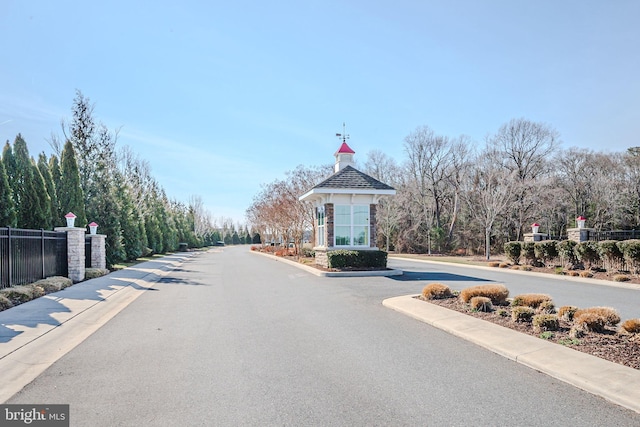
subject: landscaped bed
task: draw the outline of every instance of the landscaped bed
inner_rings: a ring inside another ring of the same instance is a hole
[[[489,322],[566,346],[591,355],[636,369],[640,369],[640,329],[640,319],[630,319],[622,324],[636,333],[627,332],[624,327],[616,327],[620,320],[612,308],[595,308],[594,313],[588,313],[579,318],[569,320],[576,308],[562,307],[556,310],[549,296],[548,301],[535,307],[529,307],[531,299],[517,297],[498,301],[490,295],[482,298],[480,291],[476,300],[460,297],[466,290],[458,294],[447,290],[446,285],[429,284],[418,298],[428,303],[435,304],[445,308],[457,311]],[[598,319],[600,312],[611,313],[610,318]],[[554,326],[546,330],[550,324]],[[432,291],[426,291],[430,286]],[[513,319],[519,317],[519,322]],[[547,321],[553,321],[548,325]],[[536,320],[535,315],[539,316]]]

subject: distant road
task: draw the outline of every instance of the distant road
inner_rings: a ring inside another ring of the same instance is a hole
[[[420,292],[427,281],[440,280],[455,286],[499,278],[472,270],[452,270],[419,263],[391,260],[392,265],[410,270],[405,278],[319,278],[295,267],[250,253],[248,247],[228,247],[191,258],[68,354],[7,403],[70,403],[72,425],[83,426],[376,426],[552,426],[639,426],[640,415],[622,408],[382,306],[383,298]],[[586,294],[596,291],[591,286],[584,292],[567,283],[556,284]],[[516,280],[508,287],[526,286],[525,278]]]

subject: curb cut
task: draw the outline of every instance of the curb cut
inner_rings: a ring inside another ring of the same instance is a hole
[[[500,355],[626,408],[640,413],[640,371],[581,352],[558,344],[545,341],[539,338],[522,333],[414,298],[416,294],[385,299],[382,305],[485,348]]]

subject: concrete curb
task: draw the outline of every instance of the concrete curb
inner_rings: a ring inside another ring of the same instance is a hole
[[[250,252],[267,257],[276,261],[285,263],[297,267],[317,276],[324,277],[386,277],[403,275],[403,271],[391,269],[382,271],[361,271],[339,272],[331,272],[323,271],[313,267],[269,254],[257,251],[252,251]]]
[[[636,412],[640,413],[640,371],[584,353],[494,324],[489,322],[416,299],[414,295],[390,298],[383,301],[384,306],[414,318],[522,364]]]
[[[144,263],[98,278],[82,282],[58,292],[52,293],[0,313],[0,370],[3,374],[3,381],[0,387],[0,402],[4,403],[59,359],[78,345],[130,304],[155,283],[196,253],[173,254],[161,259],[162,267],[146,268]],[[158,260],[149,262],[158,265]]]
[[[640,290],[640,285],[636,284],[621,282],[616,282],[599,279],[575,277],[563,275],[559,275],[546,273],[532,272],[485,266],[462,264],[449,262],[430,260],[425,260],[399,256],[389,256],[389,258],[408,261],[414,261],[422,263],[450,266],[484,270],[489,271],[514,274],[527,275],[538,277],[550,278],[556,280],[560,280],[578,282],[588,284],[592,284],[629,289]]]

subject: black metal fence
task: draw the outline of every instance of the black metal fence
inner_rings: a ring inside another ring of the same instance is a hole
[[[589,230],[589,240],[600,241],[609,240],[624,241],[622,240],[640,239],[640,230],[624,230],[602,231],[597,231]]]
[[[91,268],[91,252],[92,254],[91,248],[91,244],[92,240],[91,237],[87,236],[85,238],[85,268]]]
[[[39,230],[29,230],[6,227],[0,229],[0,288],[4,288],[27,283],[31,283],[50,276],[68,276],[67,253],[67,234],[62,232]]]

